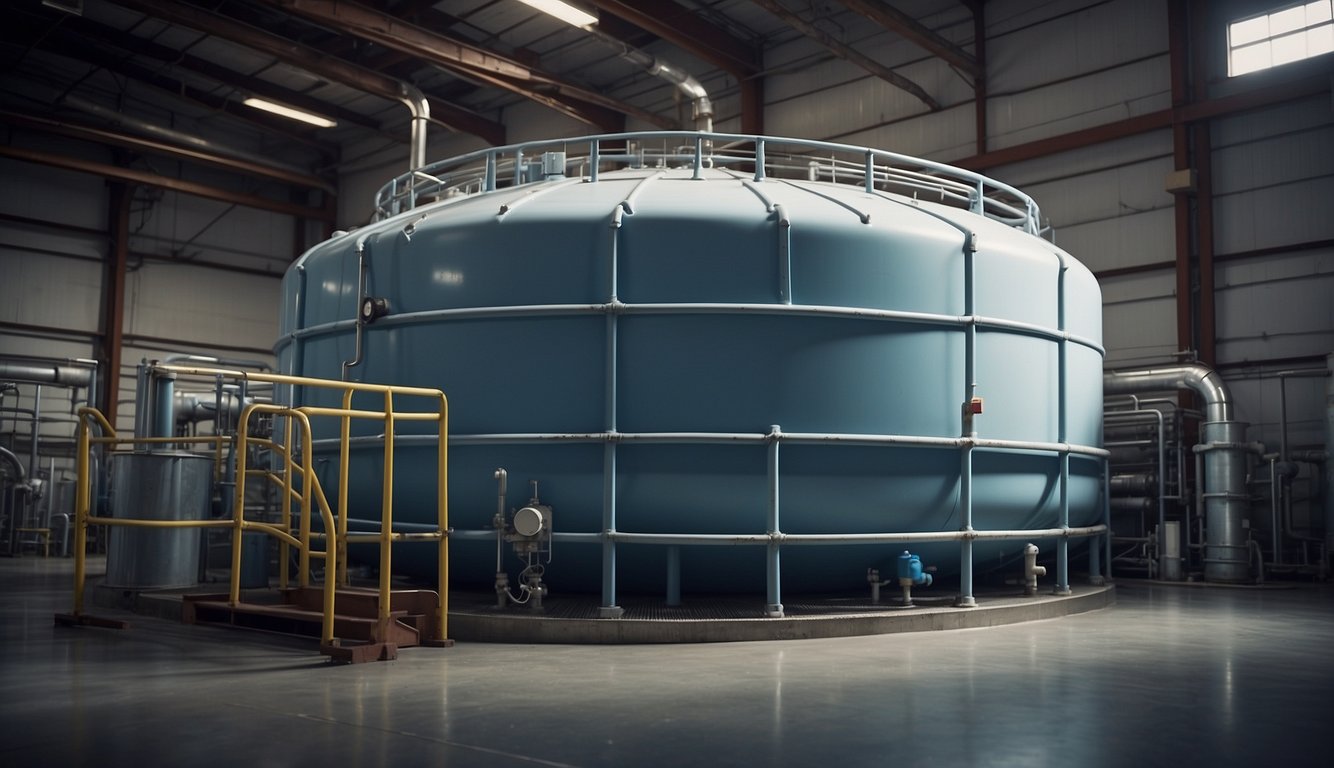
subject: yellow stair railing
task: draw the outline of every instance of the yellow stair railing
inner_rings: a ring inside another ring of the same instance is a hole
[[[379,542],[377,636],[385,638],[391,618],[392,543],[408,541],[437,541],[438,555],[436,622],[434,637],[422,644],[448,645],[448,502],[447,465],[448,403],[444,393],[436,389],[337,381],[269,373],[156,364],[154,372],[207,378],[220,383],[227,379],[341,391],[341,407],[287,406],[255,402],[243,407],[236,436],[188,437],[120,437],[99,410],[86,407],[78,410],[73,614],[57,614],[58,623],[115,626],[123,624],[91,616],[84,612],[88,531],[90,526],[123,526],[148,528],[231,527],[230,607],[241,605],[240,582],[243,533],[262,532],[279,540],[279,585],[288,587],[290,547],[298,548],[298,586],[309,587],[312,559],[325,561],[322,601],[321,651],[332,654],[338,643],[334,635],[337,588],[348,584],[347,555],[349,542]],[[152,520],[92,515],[90,455],[93,445],[142,448],[158,445],[210,445],[214,452],[215,478],[220,476],[224,444],[233,444],[236,458],[236,486],[230,519],[200,520]],[[437,430],[436,530],[410,533],[393,531],[395,433],[398,422],[436,422]],[[383,423],[383,476],[379,532],[353,533],[348,530],[351,423],[356,418]],[[312,418],[339,419],[337,508],[331,507],[314,470]],[[281,492],[281,524],[250,520],[245,515],[246,486],[252,476],[277,486]],[[270,414],[276,427],[282,423],[283,441],[251,435],[252,415]],[[282,460],[280,472],[271,467],[250,468],[247,463],[251,445],[266,448]],[[395,409],[395,398],[426,398],[430,411],[401,411]],[[382,396],[382,408],[353,407],[354,396],[360,393]],[[313,531],[312,518],[317,508],[324,531]],[[102,435],[92,436],[94,426]]]

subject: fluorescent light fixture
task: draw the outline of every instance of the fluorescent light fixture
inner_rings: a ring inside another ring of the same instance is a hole
[[[289,106],[253,97],[245,98],[243,103],[248,106],[320,127],[327,128],[335,127],[337,123],[333,120],[317,115],[299,110]]]
[[[561,0],[519,0],[531,7],[561,20],[575,27],[585,28],[597,23],[598,18]]]

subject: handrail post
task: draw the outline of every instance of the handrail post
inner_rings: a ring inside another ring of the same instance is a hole
[[[339,550],[339,570],[336,575],[337,583],[344,586],[348,585],[349,579],[347,571],[346,546],[350,512],[348,508],[349,487],[348,468],[350,461],[350,427],[351,417],[345,413],[341,418],[340,447],[338,471],[339,477],[336,530],[331,532],[335,539],[336,546]],[[350,410],[354,392],[353,388],[347,388],[344,392],[342,406],[344,411]]]
[[[438,592],[439,634],[442,641],[448,639],[449,535],[448,498],[447,487],[448,403],[446,397],[441,393],[439,409],[439,431],[437,481],[438,522],[440,537],[438,544]]]
[[[73,615],[78,618],[83,612],[87,538],[87,522],[90,500],[90,483],[88,454],[91,449],[86,418],[86,408],[80,408],[77,432],[77,459],[76,488],[74,590]]]
[[[240,581],[244,517],[244,505],[247,470],[249,428],[250,418],[258,404],[252,403],[241,412],[237,435],[237,449],[236,490],[233,503],[233,519],[231,565],[228,602],[233,608],[240,603]]]
[[[386,389],[384,393],[384,442],[379,569],[379,593],[380,597],[377,615],[377,619],[381,634],[381,642],[387,641],[387,629],[390,611],[390,587],[391,555],[394,460],[394,411],[392,390]],[[348,515],[344,511],[344,520]]]

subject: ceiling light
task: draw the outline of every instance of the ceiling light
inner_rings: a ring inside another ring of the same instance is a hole
[[[320,127],[327,128],[335,127],[337,123],[333,120],[281,104],[253,97],[245,98],[243,103],[249,106]]]
[[[561,0],[519,0],[527,5],[579,28],[585,28],[597,23],[598,18]]]

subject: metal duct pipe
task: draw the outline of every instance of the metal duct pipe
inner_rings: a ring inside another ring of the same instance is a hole
[[[19,485],[26,481],[26,472],[22,464],[14,453],[8,449],[0,445],[0,459],[12,466],[17,477]]]
[[[712,119],[714,113],[711,101],[705,88],[691,74],[671,63],[660,59],[599,30],[591,26],[584,29],[593,36],[618,52],[621,57],[634,64],[643,68],[650,74],[666,80],[674,85],[692,101],[692,116],[697,131],[713,132]]]
[[[1246,453],[1252,446],[1245,443],[1246,423],[1232,421],[1233,411],[1231,396],[1224,381],[1212,368],[1199,364],[1185,364],[1171,367],[1120,372],[1109,371],[1104,374],[1104,393],[1108,395],[1132,394],[1138,392],[1189,389],[1194,391],[1204,400],[1206,421],[1201,428],[1201,444],[1195,447],[1196,454],[1203,457],[1203,489],[1199,495],[1205,506],[1205,543],[1204,574],[1206,581],[1245,582],[1249,575],[1249,554],[1243,522],[1248,500],[1245,487],[1247,465]]]
[[[424,166],[426,162],[427,128],[430,118],[429,102],[423,92],[415,86],[407,83],[399,83],[399,99],[411,110],[410,164],[409,171],[414,171]]]
[[[1232,420],[1232,403],[1229,391],[1221,377],[1213,369],[1201,364],[1184,364],[1164,368],[1129,371],[1107,371],[1104,375],[1104,395],[1130,394],[1139,392],[1190,389],[1199,394],[1206,404],[1205,419],[1210,422]]]
[[[1156,472],[1145,472],[1141,473],[1130,473],[1113,475],[1109,481],[1111,493],[1118,496],[1124,496],[1145,495],[1155,493],[1159,490],[1158,476]]]
[[[53,384],[70,387],[89,387],[92,381],[94,368],[71,364],[75,361],[15,360],[0,360],[0,380],[45,384]]]

